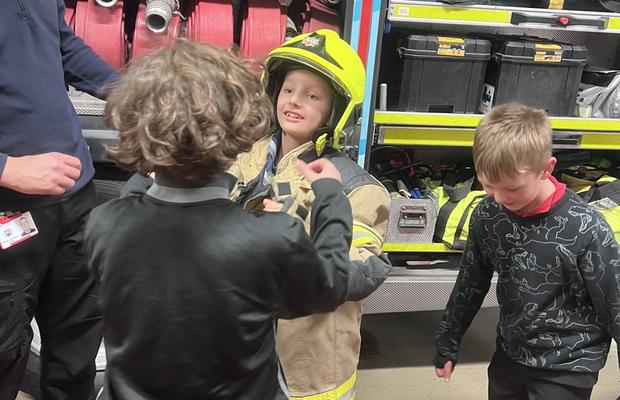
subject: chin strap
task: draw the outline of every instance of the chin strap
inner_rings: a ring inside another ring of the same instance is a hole
[[[314,142],[315,144],[315,148],[318,156],[321,156],[325,149],[328,141],[328,133],[324,133],[318,137]]]
[[[312,141],[315,145],[316,152],[319,157],[323,154],[326,148],[332,146],[333,136],[329,132],[334,131],[328,127],[322,127],[315,130],[311,136]]]

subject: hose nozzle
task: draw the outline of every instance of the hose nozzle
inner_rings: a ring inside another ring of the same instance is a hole
[[[113,7],[119,1],[117,0],[95,0],[96,3],[101,6],[106,8]]]
[[[174,13],[178,11],[179,7],[178,0],[147,0],[145,22],[148,29],[156,33],[163,32],[167,29],[168,25],[171,20]]]

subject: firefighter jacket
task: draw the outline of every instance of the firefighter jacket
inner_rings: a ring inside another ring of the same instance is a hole
[[[276,347],[292,397],[297,398],[320,394],[324,400],[353,398],[355,377],[359,356],[362,301],[348,301],[333,312],[308,316],[291,320],[279,320],[276,341]],[[390,200],[387,190],[373,177],[342,153],[334,151],[328,151],[322,156],[331,160],[341,172],[344,190],[351,204],[353,215],[353,239],[350,255],[351,260],[365,260],[360,264],[354,264],[359,270],[351,271],[349,285],[349,300],[361,300],[372,292],[385,280],[390,270],[389,262],[379,257],[387,228]],[[285,212],[303,220],[307,231],[314,194],[309,184],[295,168],[295,162],[298,158],[308,162],[317,158],[313,143],[309,142],[284,155],[275,169],[269,187],[262,187],[271,138],[267,137],[258,141],[248,153],[240,155],[230,172],[238,178],[238,184],[231,196],[249,209],[261,208],[262,200],[267,197],[283,202]]]

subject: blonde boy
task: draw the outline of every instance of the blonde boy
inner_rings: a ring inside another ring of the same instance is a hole
[[[460,342],[486,295],[494,272],[498,274],[497,293],[500,310],[500,318],[497,329],[497,348],[489,367],[489,399],[534,399],[556,400],[589,399],[599,371],[605,364],[611,339],[620,340],[620,255],[612,230],[602,217],[551,175],[557,160],[552,155],[551,126],[546,112],[515,103],[494,107],[482,120],[476,131],[473,149],[474,162],[478,178],[489,196],[482,201],[472,215],[471,226],[458,277],[437,334],[436,374],[448,382],[458,359]]]

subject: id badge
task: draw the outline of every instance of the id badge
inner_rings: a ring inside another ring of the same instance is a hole
[[[4,250],[27,240],[38,234],[38,230],[30,212],[0,212],[0,249]]]

